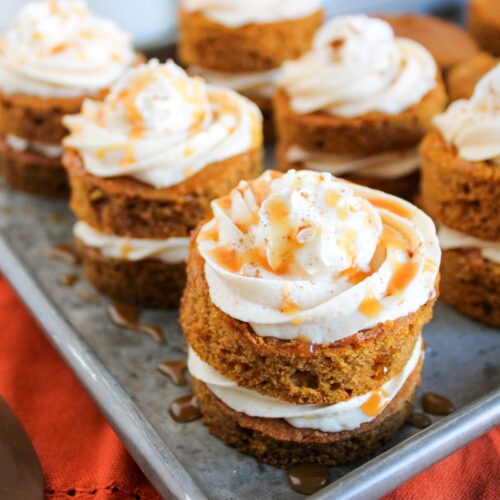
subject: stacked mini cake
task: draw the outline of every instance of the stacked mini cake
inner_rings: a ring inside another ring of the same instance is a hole
[[[430,15],[410,13],[408,14],[386,15],[380,17],[390,24],[396,36],[411,39],[419,43],[428,49],[441,69],[445,74],[455,65],[476,55],[480,50],[479,45],[469,33],[455,23]]]
[[[12,187],[35,194],[58,196],[68,194],[67,176],[61,162],[62,150],[61,141],[67,132],[61,122],[63,115],[78,112],[85,97],[102,98],[109,87],[137,58],[132,48],[129,37],[109,21],[93,16],[82,1],[47,0],[28,4],[19,14],[12,27],[0,40],[0,167],[7,181]]]
[[[227,193],[243,178],[251,178],[259,174],[262,168],[262,119],[258,108],[245,98],[229,90],[208,87],[199,77],[191,78],[172,62],[161,64],[152,59],[148,64],[132,69],[114,86],[104,101],[85,101],[80,114],[64,117],[64,123],[72,133],[64,140],[65,149],[64,164],[68,172],[72,191],[71,207],[78,220],[74,230],[82,256],[86,275],[97,288],[117,300],[153,307],[168,307],[176,305],[185,281],[185,259],[187,255],[189,232],[208,214],[211,200]]]
[[[285,174],[270,170],[254,181],[241,183],[231,194],[212,203],[213,217],[193,234],[188,263],[188,279],[181,306],[181,324],[189,344],[188,364],[194,391],[209,430],[231,445],[277,467],[302,462],[317,462],[327,465],[337,465],[361,459],[391,438],[410,411],[422,368],[422,327],[431,317],[436,296],[440,251],[434,225],[428,216],[409,203],[386,194],[346,182],[325,173],[292,170]]]
[[[470,31],[482,47],[485,50],[497,56],[500,56],[500,0],[469,0],[469,27]]]
[[[258,104],[264,114],[266,135],[272,133],[272,99],[280,66],[284,61],[297,58],[309,50],[314,33],[321,25],[323,18],[320,0],[263,0],[259,1],[235,0],[218,1],[210,0],[181,0],[180,7],[179,55],[182,63],[214,84],[231,88],[245,95]]]
[[[465,314],[490,325],[500,327],[500,91],[500,64],[479,82],[470,100],[460,100],[453,103],[445,113],[435,118],[436,127],[423,141],[421,152],[423,163],[422,190],[422,203],[425,210],[432,216],[439,226],[439,239],[443,250],[442,277],[442,298]]]
[[[481,78],[498,64],[499,60],[488,53],[484,52],[479,53],[457,64],[448,72],[447,79],[447,84],[450,100],[453,101],[460,99],[467,99],[471,97],[477,84]]]
[[[417,147],[424,134],[430,126],[432,117],[443,110],[447,99],[436,63],[428,51],[414,41],[396,38],[386,21],[359,15],[333,19],[322,27],[315,37],[312,51],[298,60],[284,65],[275,104],[279,142],[279,164],[281,169],[304,168],[329,172],[359,183],[410,199],[418,188],[419,161]]]

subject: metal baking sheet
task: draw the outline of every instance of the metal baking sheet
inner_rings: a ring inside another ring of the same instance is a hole
[[[114,326],[106,314],[107,299],[97,294],[82,277],[71,289],[60,286],[56,281],[69,272],[80,275],[80,268],[49,258],[47,252],[52,245],[70,241],[73,220],[63,201],[48,201],[13,192],[0,183],[0,267],[37,318],[43,329],[103,412],[137,462],[161,494],[166,498],[217,499],[293,499],[302,497],[289,488],[284,471],[265,465],[228,447],[210,435],[200,421],[184,424],[174,422],[168,412],[170,402],[180,395],[188,393],[189,389],[175,386],[155,369],[165,359],[180,359],[184,357],[183,340],[175,311],[145,311],[143,319],[162,324],[168,341],[162,345],[149,338]],[[434,424],[423,431],[405,426],[384,452],[360,465],[332,469],[333,483],[314,497],[319,499],[334,498],[377,498],[500,422],[500,332],[471,321],[438,302],[433,322],[424,329],[427,346],[422,391],[435,391],[450,398],[459,410],[446,418],[432,417]],[[94,301],[88,301],[89,291]]]

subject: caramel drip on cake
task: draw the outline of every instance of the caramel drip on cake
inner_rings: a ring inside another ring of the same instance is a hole
[[[450,400],[443,396],[439,394],[431,392],[426,392],[422,397],[422,406],[425,411],[430,414],[443,416],[448,415],[454,412],[455,408],[453,404]]]
[[[361,408],[363,412],[367,415],[371,417],[375,417],[382,411],[386,404],[383,402],[383,398],[388,398],[388,393],[383,389],[377,390],[379,391],[374,391],[368,400],[363,404]]]
[[[414,278],[416,274],[418,269],[418,264],[411,262],[407,262],[409,263],[400,264],[397,266],[389,283],[387,290],[387,295],[393,295],[398,294],[405,290]]]
[[[157,366],[157,370],[161,373],[169,378],[175,385],[180,386],[185,386],[187,383],[185,376],[185,373],[187,369],[187,364],[185,361],[179,360],[178,361],[174,360],[175,361],[166,361]]]
[[[305,495],[310,495],[315,493],[327,485],[331,482],[331,475],[329,470],[327,467],[317,464],[299,464],[293,466],[288,469],[287,474],[288,480],[292,488],[299,493]]]
[[[381,311],[383,306],[381,302],[377,299],[373,297],[366,297],[361,303],[358,308],[361,313],[369,317],[376,317]]]
[[[198,402],[195,396],[191,394],[184,396],[180,397],[173,401],[170,408],[170,414],[174,420],[180,423],[187,423],[201,418],[201,413],[199,407]]]
[[[401,204],[396,202],[392,200],[387,199],[373,198],[374,199],[369,199],[370,203],[374,206],[378,208],[385,209],[392,212],[397,215],[404,218],[411,218],[411,214],[408,209],[407,209]]]
[[[108,314],[113,323],[121,327],[135,331],[139,333],[145,334],[157,341],[160,342],[164,341],[164,335],[160,326],[152,324],[143,324],[138,321],[140,310],[137,306],[114,302],[108,309]]]

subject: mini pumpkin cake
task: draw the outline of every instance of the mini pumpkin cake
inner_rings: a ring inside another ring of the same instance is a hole
[[[181,304],[180,321],[189,345],[188,365],[195,394],[209,430],[229,444],[277,467],[306,462],[339,465],[361,459],[392,438],[411,410],[422,367],[422,326],[430,320],[436,296],[440,250],[432,220],[411,204],[395,197],[335,178],[328,173],[291,170],[285,174],[269,170],[253,182],[242,181],[229,195],[212,202],[213,217],[193,233],[188,263],[188,280]]]
[[[258,2],[243,0],[220,1],[214,0],[181,0],[180,5],[179,56],[182,63],[189,67],[191,71],[202,76],[213,84],[230,88],[244,94],[258,104],[264,115],[266,137],[272,137],[273,122],[272,117],[272,100],[280,67],[284,61],[297,58],[309,50],[314,33],[320,26],[323,20],[323,13],[320,0],[266,0]]]
[[[469,33],[456,24],[434,16],[411,13],[412,14],[386,15],[379,16],[390,24],[396,36],[412,39],[427,48],[434,58],[439,66],[445,73],[455,64],[472,57],[480,51],[479,45]]]
[[[470,99],[454,101],[445,113],[435,118],[435,129],[428,134],[422,144],[421,153],[423,161],[422,180],[422,205],[438,224],[438,233],[443,253],[441,290],[443,299],[456,308],[475,319],[500,328],[500,97],[500,64],[481,79]]]
[[[79,112],[84,97],[102,98],[109,87],[139,57],[134,53],[129,37],[110,21],[92,15],[82,1],[46,0],[30,3],[21,10],[11,28],[0,39],[0,167],[8,183],[14,188],[31,193],[50,196],[62,196],[68,193],[67,176],[61,162],[62,150],[61,141],[67,132],[62,124],[62,118],[65,114]]]
[[[484,52],[479,53],[459,63],[450,69],[447,75],[446,79],[449,96],[451,101],[462,99],[467,99],[471,97],[477,84],[481,78],[498,64],[499,60],[488,53]]]
[[[500,0],[469,0],[469,7],[468,18],[469,30],[484,50],[489,52],[496,56],[500,56]]]
[[[279,164],[281,169],[304,168],[329,172],[355,182],[410,199],[418,189],[419,161],[417,148],[421,139],[430,126],[432,117],[443,110],[447,99],[439,71],[431,54],[422,46],[411,40],[395,38],[389,24],[382,20],[361,15],[336,18],[324,25],[315,36],[312,51],[295,61],[285,63],[276,96],[275,103],[279,141]]]
[[[243,178],[251,178],[259,174],[262,168],[262,119],[258,108],[245,98],[229,90],[209,87],[199,77],[191,78],[171,61],[164,64],[153,61],[130,70],[114,86],[104,101],[85,100],[80,114],[64,117],[64,123],[72,133],[63,141],[66,151],[63,159],[71,185],[71,207],[77,219],[74,231],[87,277],[101,291],[117,300],[152,307],[170,307],[176,305],[185,282],[185,265],[190,231],[209,213],[211,200],[227,193]]]

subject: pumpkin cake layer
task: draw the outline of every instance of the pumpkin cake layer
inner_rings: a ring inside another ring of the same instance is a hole
[[[443,250],[441,290],[442,298],[448,303],[463,313],[486,324],[499,328],[500,324],[500,264],[483,258],[479,249],[452,249],[454,250]]]
[[[37,195],[55,197],[66,197],[69,193],[68,181],[66,172],[61,163],[60,158],[50,158],[34,151],[17,151],[11,148],[4,140],[0,138],[0,171],[3,175],[7,183],[14,189]]]
[[[196,66],[215,71],[234,73],[242,72],[265,71],[280,67],[284,61],[298,58],[309,50],[314,33],[320,26],[323,20],[323,13],[319,11],[303,18],[279,21],[270,23],[254,23],[235,28],[223,25],[208,18],[199,12],[190,12],[180,9],[179,46],[179,57],[183,64],[189,66]]]
[[[291,107],[289,98],[285,90],[278,89],[275,101],[276,120],[279,140],[298,146],[307,151],[314,151],[320,153],[333,153],[339,155],[367,156],[383,152],[413,148],[418,144],[425,132],[430,128],[432,117],[442,111],[447,101],[443,83],[439,80],[436,87],[432,90],[420,101],[400,113],[394,115],[378,112],[373,112],[351,118],[345,118],[322,112],[306,114],[297,114]]]
[[[77,247],[81,256],[83,269],[86,278],[101,292],[109,296],[116,301],[153,308],[172,308],[177,307],[184,287],[186,278],[185,263],[170,264],[160,260],[151,258],[138,261],[133,261],[111,258],[103,255],[99,250],[89,247],[77,239]]]
[[[434,130],[426,136],[421,146],[422,168],[422,206],[434,220],[449,227],[480,239],[495,241],[500,241],[500,205],[498,201],[500,197],[500,167],[491,163],[478,161],[470,162],[459,157],[454,147],[447,144],[438,130]]]
[[[77,218],[105,233],[140,238],[162,239],[170,237],[187,236],[200,220],[205,217],[209,210],[211,200],[226,195],[242,178],[249,179],[257,176],[262,171],[262,151],[256,150],[210,164],[194,175],[187,178],[184,182],[167,188],[157,189],[129,177],[109,178],[97,177],[85,171],[80,156],[75,152],[70,151],[65,153],[63,162],[68,172],[72,191],[71,198],[71,208]]]

